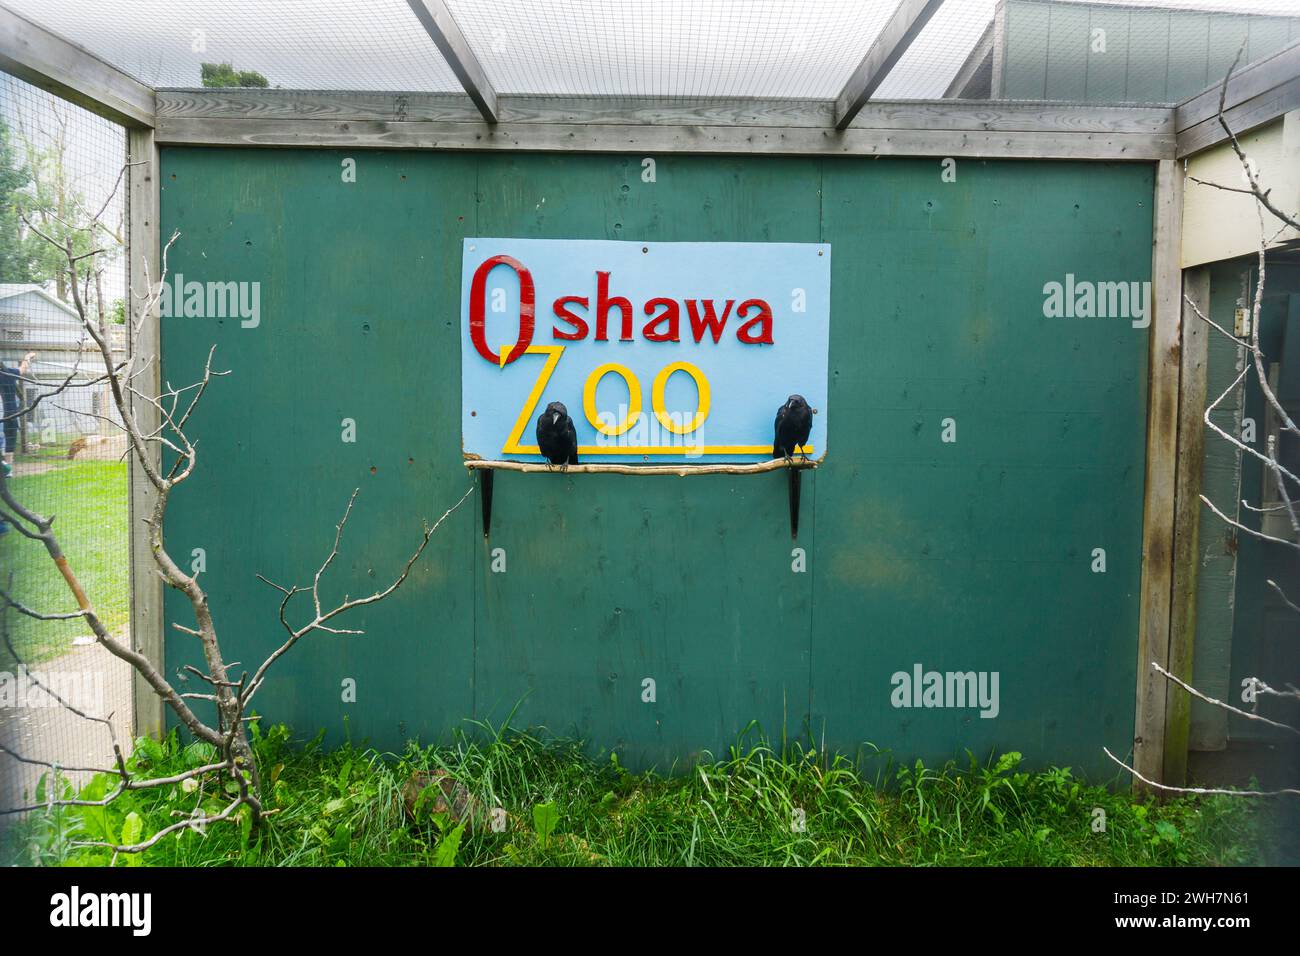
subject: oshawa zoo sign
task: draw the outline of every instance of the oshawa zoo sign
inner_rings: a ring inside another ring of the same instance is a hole
[[[462,434],[467,457],[539,461],[534,422],[550,402],[563,402],[576,425],[580,461],[659,462],[690,459],[746,462],[771,457],[775,412],[791,394],[802,394],[817,411],[806,451],[819,460],[826,452],[830,245],[805,243],[648,243],[613,241],[475,238],[464,241],[462,281]]]

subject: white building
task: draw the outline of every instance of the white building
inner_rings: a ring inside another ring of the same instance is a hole
[[[72,376],[74,383],[87,381],[103,375],[103,360],[96,346],[86,333],[74,308],[36,284],[0,284],[0,363],[14,369],[26,354],[36,352],[27,375],[54,390]],[[20,448],[35,443],[64,442],[77,435],[108,434],[118,431],[98,416],[116,417],[108,387],[102,383],[91,386],[70,387],[44,400],[21,421]],[[116,360],[125,358],[126,326],[113,324],[108,328]],[[25,405],[32,400],[34,386],[29,385]]]

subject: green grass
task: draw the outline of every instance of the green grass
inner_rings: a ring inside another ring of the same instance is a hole
[[[316,741],[293,747],[288,730],[277,726],[255,743],[270,805],[276,810],[261,835],[245,841],[246,825],[227,823],[165,839],[142,856],[144,865],[191,866],[631,865],[1011,865],[1022,866],[1217,865],[1265,862],[1267,812],[1258,804],[1230,796],[1148,802],[1079,781],[1064,767],[1030,774],[1019,769],[1019,754],[934,768],[894,766],[877,754],[875,780],[847,760],[791,750],[784,759],[764,744],[738,745],[726,756],[672,776],[630,773],[612,756],[588,758],[577,743],[485,728],[447,748],[410,748],[399,756],[349,746],[325,752]],[[130,793],[107,809],[60,809],[29,819],[12,833],[10,851],[22,863],[103,865],[111,861],[105,850],[72,847],[76,840],[120,838],[124,830],[149,835],[199,806],[212,810],[220,804],[209,783],[206,796],[171,790]],[[501,807],[508,816],[506,832],[462,828],[448,814],[417,807],[418,822],[407,818],[400,789],[413,772],[441,768],[465,785],[485,809]],[[181,746],[174,737],[164,743],[141,741],[132,760],[151,772],[173,773],[206,761],[206,745]],[[97,797],[111,780],[94,781],[82,796]],[[806,830],[796,833],[794,810],[803,810]],[[1105,813],[1105,832],[1095,830],[1099,810]]]
[[[119,634],[128,626],[129,615],[128,510],[127,473],[123,461],[60,462],[44,473],[11,478],[9,484],[17,500],[38,513],[55,516],[54,529],[70,565],[110,633]],[[13,574],[14,600],[43,613],[75,611],[75,602],[62,577],[41,544],[25,538],[12,529],[0,538],[0,567]],[[7,622],[18,653],[31,665],[54,657],[68,650],[72,638],[91,633],[83,620],[51,622],[34,620],[11,611]]]

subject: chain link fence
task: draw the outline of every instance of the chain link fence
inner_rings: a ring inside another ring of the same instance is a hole
[[[71,569],[112,635],[129,643],[128,489],[126,447],[104,374],[103,356],[84,328],[75,302],[78,294],[91,320],[102,320],[115,361],[125,358],[127,342],[127,205],[122,171],[127,158],[125,130],[13,77],[0,72],[0,396],[3,400],[4,481],[15,503],[39,516],[55,516],[53,527]],[[111,737],[104,726],[77,715],[54,696],[92,717],[111,717],[120,741],[129,742],[133,727],[132,670],[98,645],[82,617],[39,621],[1,600],[5,641],[0,642],[0,745],[11,754],[0,753],[0,811],[31,804],[53,788],[39,787],[48,767],[14,758],[73,767],[112,767]],[[42,543],[23,534],[8,503],[0,505],[0,584],[13,602],[45,616],[76,611],[76,600]],[[80,258],[77,290],[71,286],[66,257],[49,240],[70,245]],[[0,813],[0,828],[15,815]],[[87,774],[68,773],[73,782]]]

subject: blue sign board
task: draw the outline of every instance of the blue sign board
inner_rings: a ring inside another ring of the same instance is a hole
[[[776,410],[793,394],[801,394],[817,412],[804,452],[818,460],[826,454],[830,273],[830,244],[693,242],[647,243],[618,241],[473,238],[464,240],[462,279],[462,437],[465,456],[496,460],[542,461],[535,432],[537,419],[551,402],[563,402],[575,425],[580,461],[633,463],[752,462],[771,457]]]

